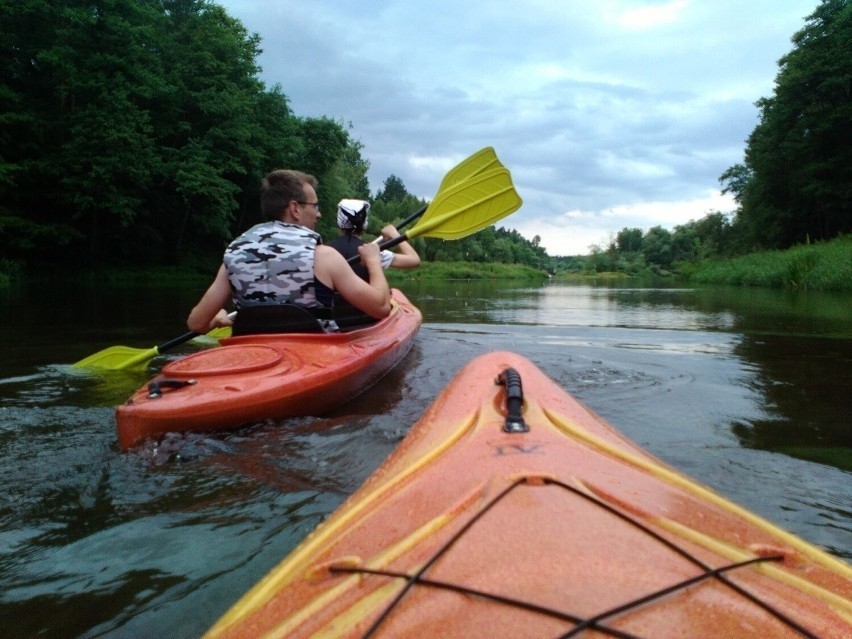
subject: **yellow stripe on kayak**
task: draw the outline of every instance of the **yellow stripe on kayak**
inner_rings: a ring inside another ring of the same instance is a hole
[[[284,560],[251,589],[217,621],[204,637],[212,639],[271,600],[280,588],[294,578],[296,571],[321,545],[347,527],[386,495],[394,490],[396,486],[443,454],[468,432],[478,422],[479,408],[443,442],[428,453],[410,465],[407,470],[396,475],[359,501],[328,525],[318,529],[307,538],[289,557]]]
[[[426,539],[432,538],[438,531],[451,522],[472,503],[482,496],[484,483],[448,512],[434,518],[407,536],[368,560],[355,564],[373,570],[386,569],[388,565]],[[264,636],[264,639],[275,639],[287,636],[313,615],[325,609],[334,601],[340,598],[346,590],[358,586],[363,576],[356,574],[311,602],[294,615],[285,620]],[[347,612],[340,615],[347,619],[350,627],[370,614],[375,607],[375,596],[371,594],[354,603]],[[349,558],[341,558],[339,564],[353,565]],[[395,591],[404,585],[404,579],[402,584],[391,584],[390,590]],[[330,625],[334,627],[338,626],[335,619]],[[386,596],[377,598],[381,601],[386,600]],[[318,636],[327,636],[323,630]],[[325,564],[326,570],[331,564]],[[379,590],[387,590],[387,586]]]
[[[396,581],[380,588],[364,598],[348,611],[332,620],[327,626],[312,635],[312,639],[337,639],[349,631],[366,616],[394,595],[405,583],[395,583]],[[270,638],[282,638],[287,636],[295,626],[283,634],[273,633]]]
[[[791,547],[818,563],[848,579],[852,579],[852,569],[842,561],[769,522],[748,510],[722,497],[705,487],[676,472],[626,451],[585,430],[566,418],[542,407],[541,409],[556,427],[575,438],[613,457],[645,471],[673,485],[683,489],[702,500],[710,503],[741,517],[757,527],[781,539]]]
[[[761,562],[752,567],[776,580],[784,583],[802,592],[824,601],[837,611],[846,620],[852,623],[852,601],[801,578],[785,570],[781,570],[778,566],[770,562]],[[665,529],[683,538],[729,559],[733,562],[739,562],[755,558],[756,554],[705,534],[692,528],[666,518],[651,518],[653,522]]]

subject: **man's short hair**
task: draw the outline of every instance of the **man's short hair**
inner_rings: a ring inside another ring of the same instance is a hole
[[[264,177],[261,183],[260,191],[261,213],[268,220],[280,219],[281,215],[291,201],[305,201],[304,184],[309,184],[316,190],[318,186],[318,180],[312,175],[300,171],[284,169],[279,169],[271,172]]]

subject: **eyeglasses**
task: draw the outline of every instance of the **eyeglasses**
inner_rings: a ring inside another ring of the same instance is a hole
[[[318,214],[320,211],[319,202],[296,201],[296,203],[302,205],[313,206]]]

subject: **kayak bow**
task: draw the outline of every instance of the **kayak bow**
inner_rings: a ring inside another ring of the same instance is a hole
[[[648,454],[562,390],[529,361],[511,353],[495,352],[473,360],[448,386],[395,451],[356,493],[218,621],[206,637],[575,637],[808,637],[839,638],[852,636],[852,572],[846,564],[716,494]]]

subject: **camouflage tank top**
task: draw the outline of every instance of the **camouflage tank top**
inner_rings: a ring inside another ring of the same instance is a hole
[[[321,306],[316,298],[313,272],[315,248],[321,241],[321,235],[302,226],[276,221],[255,225],[233,241],[225,251],[223,261],[228,273],[234,302],[237,309],[254,305],[293,303],[309,308]]]

